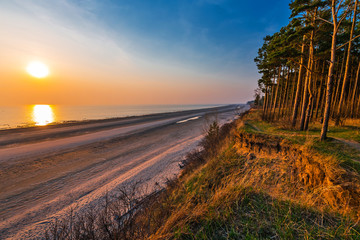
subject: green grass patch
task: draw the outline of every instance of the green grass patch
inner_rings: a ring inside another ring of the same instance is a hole
[[[291,202],[275,199],[264,193],[259,192],[249,188],[243,188],[239,190],[228,191],[228,195],[238,191],[239,198],[230,205],[224,204],[210,205],[216,211],[207,211],[206,215],[197,218],[193,218],[180,228],[179,227],[174,235],[175,239],[279,239],[359,239],[359,227],[351,227],[354,223],[350,220],[339,215],[320,212],[314,209],[305,207]],[[230,196],[224,196],[225,199]]]
[[[319,137],[321,132],[322,125],[318,122],[314,122],[309,125],[309,129],[306,131],[301,131],[294,129],[290,128],[290,120],[280,120],[276,122],[266,122],[261,119],[261,111],[257,110],[251,112],[245,117],[245,121],[250,124],[264,132],[268,134],[284,136],[290,135],[309,136]],[[341,138],[353,141],[360,142],[360,121],[353,120],[349,120],[342,126],[335,126],[333,122],[330,122],[328,132],[328,136],[334,138]],[[248,130],[248,128],[245,129]]]
[[[340,166],[354,170],[360,173],[360,152],[349,146],[336,140],[337,139],[331,139],[331,138],[326,141],[320,141],[317,137],[315,140],[314,138],[310,147],[317,152],[324,156],[330,157],[330,156],[334,158],[340,162]]]
[[[175,225],[170,231],[171,238],[178,239],[360,239],[360,227],[350,217],[314,207],[310,207],[294,200],[283,200],[265,189],[259,189],[242,185],[240,180],[245,169],[251,169],[244,164],[248,162],[246,156],[240,156],[230,142],[227,148],[211,159],[207,163],[202,169],[187,178],[184,182],[182,202],[177,202],[177,206],[172,215],[177,216],[178,211],[186,214],[178,218]],[[360,173],[360,165],[357,161],[360,152],[334,139],[322,142],[318,138],[321,127],[313,124],[307,132],[301,132],[287,127],[281,123],[271,123],[262,121],[258,111],[253,111],[244,118],[244,122],[238,130],[253,133],[267,134],[289,140],[295,144],[301,145],[305,144],[313,151],[324,157],[330,156],[339,161],[341,167],[351,168]],[[356,130],[350,127],[333,127],[329,135],[353,140],[352,134],[357,134]],[[261,159],[256,159],[258,168],[262,166],[259,162],[270,163],[267,159]]]
[[[244,186],[236,183],[237,176],[241,175],[247,158],[238,154],[233,147],[228,147],[211,160],[200,170],[187,178],[183,185],[182,191],[174,191],[174,193],[182,195],[181,200],[171,205],[175,206],[172,216],[178,216],[178,212],[187,213],[176,221],[172,229],[167,229],[167,233],[175,239],[359,239],[360,228],[348,217],[335,213],[306,206],[294,201],[287,201],[273,197],[262,190]],[[320,142],[314,142],[314,149],[319,148],[326,154],[333,154],[328,142]],[[346,157],[339,158],[346,162]]]
[[[327,157],[331,156],[338,160],[341,166],[355,170],[360,174],[360,151],[355,149],[354,148],[332,138],[338,138],[347,140],[360,142],[360,128],[357,121],[348,121],[348,125],[340,126],[335,126],[333,124],[329,127],[328,140],[323,142],[319,140],[321,129],[321,123],[312,123],[309,127],[309,131],[298,131],[285,126],[286,124],[282,122],[267,122],[261,120],[260,111],[252,111],[243,119],[247,124],[241,129],[250,133],[260,132],[253,129],[257,128],[260,129],[261,133],[280,137],[291,141],[292,143],[301,145],[306,144],[312,149],[318,153]]]
[[[339,138],[360,142],[360,126],[358,126],[354,124],[350,125],[338,126],[334,126],[334,124],[331,124],[328,131],[328,137]],[[309,133],[310,131],[316,135],[320,135],[321,131],[321,125],[318,123],[313,123],[315,124],[311,124],[309,128]]]

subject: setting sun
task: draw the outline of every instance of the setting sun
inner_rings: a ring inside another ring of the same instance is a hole
[[[40,62],[30,62],[27,67],[26,69],[29,74],[34,77],[39,78],[43,78],[49,75],[49,70],[47,66],[44,63]]]
[[[33,108],[33,120],[37,126],[44,126],[50,123],[54,122],[54,115],[53,110],[50,105],[34,105]]]

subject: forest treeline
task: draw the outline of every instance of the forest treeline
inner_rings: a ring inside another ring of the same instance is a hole
[[[269,121],[287,120],[291,126],[300,130],[307,130],[310,122],[315,121],[322,121],[321,141],[325,139],[329,124],[329,120],[334,120],[336,125],[342,125],[347,118],[360,118],[359,74],[360,68],[360,45],[359,4],[358,0],[292,0],[289,5],[291,10],[290,22],[287,26],[282,27],[280,31],[264,38],[264,44],[259,50],[255,61],[262,76],[258,81],[258,89],[256,89],[256,103],[263,107],[263,119]]]

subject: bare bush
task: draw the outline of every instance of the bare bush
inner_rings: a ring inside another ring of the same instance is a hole
[[[156,191],[149,195],[144,195],[144,189],[138,182],[130,186],[119,188],[117,192],[112,197],[107,193],[101,207],[99,208],[90,207],[74,214],[73,210],[70,211],[67,216],[62,219],[54,221],[46,231],[45,236],[46,239],[102,239],[133,239],[134,236],[144,237],[144,232],[136,226],[135,217],[136,215],[141,213],[143,209],[152,197],[160,192],[161,190]]]

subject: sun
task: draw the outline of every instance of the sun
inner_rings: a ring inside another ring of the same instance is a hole
[[[49,75],[49,70],[47,66],[44,63],[36,61],[33,61],[28,64],[26,68],[27,72],[32,76],[38,78],[43,78]]]
[[[35,125],[40,126],[44,126],[49,124],[50,123],[54,122],[54,114],[53,109],[51,105],[34,105],[33,108],[33,119],[35,123]]]

